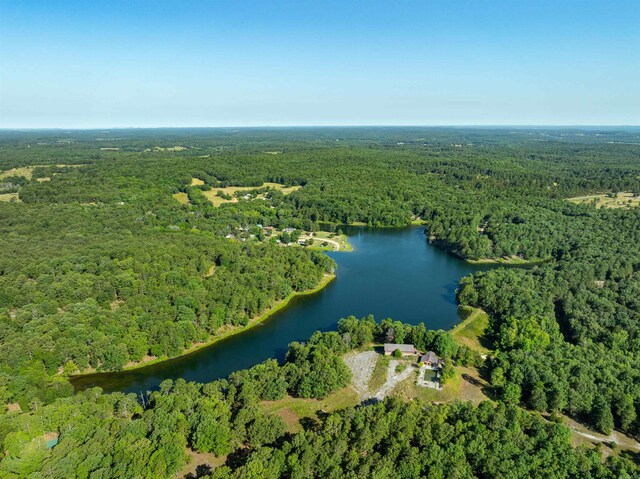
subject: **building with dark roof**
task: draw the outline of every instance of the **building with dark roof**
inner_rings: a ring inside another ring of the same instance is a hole
[[[384,355],[387,356],[392,355],[395,350],[400,350],[403,356],[417,355],[417,351],[413,344],[406,344],[384,343]]]

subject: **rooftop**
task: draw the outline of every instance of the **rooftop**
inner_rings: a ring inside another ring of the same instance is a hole
[[[384,346],[384,351],[387,352],[392,352],[396,350],[397,349],[404,353],[413,353],[417,352],[413,344],[401,344],[389,343],[385,343]]]

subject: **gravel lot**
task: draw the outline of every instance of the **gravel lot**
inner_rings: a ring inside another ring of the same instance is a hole
[[[359,394],[361,399],[365,399],[370,397],[369,392],[368,385],[375,367],[378,355],[375,351],[367,351],[365,352],[350,354],[344,358],[345,362],[350,369],[353,377],[352,382],[353,389]]]

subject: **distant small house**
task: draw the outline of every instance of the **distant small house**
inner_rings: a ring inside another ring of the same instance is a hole
[[[289,227],[282,230],[286,233],[292,234],[295,230],[295,228],[291,228]]]
[[[421,357],[420,362],[422,364],[433,369],[437,369],[441,368],[444,364],[444,360],[440,359],[433,351],[429,351]]]
[[[416,355],[417,351],[413,344],[406,344],[384,343],[384,355],[388,356],[393,354],[395,350],[400,350],[403,356],[407,356]]]

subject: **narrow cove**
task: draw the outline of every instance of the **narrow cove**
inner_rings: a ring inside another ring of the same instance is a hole
[[[460,320],[454,294],[460,278],[475,271],[491,269],[492,265],[473,265],[452,256],[427,243],[422,227],[392,228],[345,227],[345,231],[355,251],[327,253],[337,261],[336,279],[317,293],[295,297],[286,307],[276,312],[264,323],[189,354],[136,369],[121,372],[88,374],[71,378],[76,391],[98,386],[105,391],[140,392],[155,388],[164,380],[182,378],[188,381],[206,382],[226,376],[237,370],[248,368],[269,358],[283,360],[289,343],[293,341],[303,341],[318,330],[327,331],[335,329],[339,319],[351,315],[362,317],[372,313],[378,320],[388,317],[412,324],[424,323],[428,329],[449,329]]]

